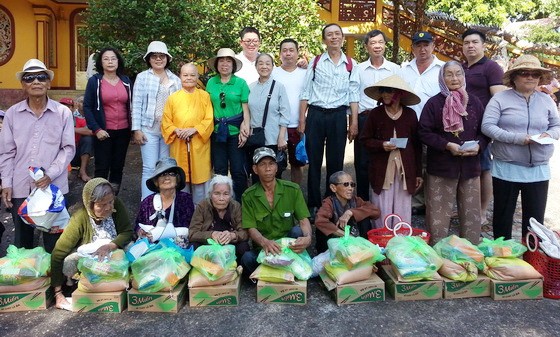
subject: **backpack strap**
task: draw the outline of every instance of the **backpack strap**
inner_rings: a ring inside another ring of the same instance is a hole
[[[316,80],[315,79],[316,68],[319,61],[322,55],[323,54],[320,54],[316,56],[313,63],[312,67],[313,73],[312,81]]]
[[[316,68],[319,61],[322,55],[322,54],[315,56],[312,67],[313,73],[312,81],[314,81],[315,80]],[[349,79],[353,69],[353,65],[352,60],[350,56],[346,55],[346,59],[347,61],[346,66],[346,70],[347,70],[349,74]]]

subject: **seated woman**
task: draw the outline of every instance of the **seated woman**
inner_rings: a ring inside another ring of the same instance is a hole
[[[209,187],[208,197],[200,202],[196,208],[191,222],[189,234],[189,240],[195,245],[207,244],[207,239],[211,238],[222,245],[229,244],[235,245],[238,262],[243,253],[250,249],[248,242],[248,234],[246,230],[242,228],[241,207],[240,203],[233,199],[233,180],[227,176],[217,175],[212,178]]]
[[[316,230],[316,244],[317,252],[320,253],[327,250],[327,239],[335,237],[340,237],[344,235],[345,226],[351,226],[351,235],[367,238],[367,233],[372,227],[372,220],[377,219],[380,215],[380,211],[377,206],[354,195],[354,191],[356,185],[350,175],[343,171],[338,171],[331,175],[329,179],[329,187],[334,194],[324,199],[321,208],[318,210],[315,221]]]
[[[152,226],[147,228],[164,226],[168,223],[172,223],[174,228],[184,228],[184,230],[177,230],[175,241],[181,248],[187,248],[188,244],[187,229],[189,227],[194,210],[194,206],[191,194],[181,191],[185,186],[186,182],[185,177],[185,173],[181,167],[177,166],[176,160],[168,157],[164,157],[157,162],[152,176],[146,182],[148,189],[155,192],[147,197],[141,202],[135,225],[135,231],[139,238],[147,237],[152,241],[157,241],[162,231],[159,231],[159,235],[155,237],[156,231],[146,232],[140,225]]]
[[[92,256],[97,255],[100,261],[118,248],[122,248],[130,242],[133,234],[126,207],[122,201],[116,197],[111,184],[103,178],[93,178],[85,184],[82,194],[84,207],[75,212],[72,216],[68,225],[56,243],[51,256],[51,284],[55,292],[56,307],[60,309],[71,310],[71,304],[67,301],[62,292],[62,287],[64,276],[71,277],[77,273],[78,254],[74,252],[79,246],[103,239],[111,239],[110,243],[100,246]]]

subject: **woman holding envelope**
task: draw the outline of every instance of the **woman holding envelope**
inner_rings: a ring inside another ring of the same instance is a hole
[[[420,117],[418,133],[421,140],[427,147],[427,174],[425,186],[426,206],[426,223],[431,234],[431,243],[434,244],[447,236],[453,207],[457,203],[460,226],[460,237],[466,238],[475,245],[479,243],[481,227],[480,212],[480,177],[481,170],[479,156],[489,141],[481,132],[481,125],[484,108],[479,100],[466,92],[465,77],[461,64],[456,61],[449,61],[440,69],[439,78],[440,93],[429,99],[424,107]]]
[[[150,241],[154,242],[167,237],[175,237],[175,243],[184,248],[188,246],[188,230],[194,210],[194,206],[192,197],[189,193],[181,191],[186,186],[186,180],[185,173],[181,167],[177,166],[176,160],[172,158],[166,157],[159,160],[156,165],[154,173],[146,182],[148,189],[155,192],[147,197],[141,202],[136,221],[135,231],[139,238],[147,237]]]
[[[360,135],[360,139],[369,151],[370,155],[368,174],[371,188],[370,193],[370,200],[380,208],[381,215],[375,222],[375,227],[380,228],[386,215],[396,213],[405,221],[411,222],[411,197],[419,189],[422,184],[421,144],[417,136],[417,120],[415,112],[407,106],[419,103],[420,99],[407,84],[404,80],[397,75],[393,75],[370,86],[364,90],[366,95],[378,101],[380,105],[371,111],[367,119],[363,130]]]

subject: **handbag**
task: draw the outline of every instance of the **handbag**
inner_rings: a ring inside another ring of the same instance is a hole
[[[256,147],[254,148],[265,146],[265,130],[264,130],[266,123],[268,112],[270,99],[275,85],[276,80],[273,80],[271,86],[270,90],[268,94],[267,99],[265,106],[262,122],[262,127],[256,127],[252,129],[252,134],[248,138],[244,146],[251,147]]]

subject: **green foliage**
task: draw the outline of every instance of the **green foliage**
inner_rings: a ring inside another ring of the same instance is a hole
[[[537,41],[540,43],[546,43],[551,44],[556,46],[560,46],[560,33],[554,29],[560,25],[557,22],[556,24],[552,24],[539,26],[535,25],[531,26],[529,33],[526,40],[533,41]]]
[[[450,14],[462,22],[472,24],[494,25],[500,27],[510,19],[528,17],[536,6],[535,2],[531,0],[471,0],[467,1],[461,0],[428,0],[427,10],[432,11],[439,11]],[[539,0],[543,2],[548,0]]]
[[[129,74],[134,75],[147,68],[142,58],[150,41],[160,40],[166,43],[170,52],[174,57],[171,69],[176,71],[177,65],[182,61],[204,64],[207,59],[213,56],[220,47],[228,47],[240,51],[238,32],[245,26],[255,26],[262,34],[261,51],[277,53],[279,41],[287,37],[295,38],[303,48],[303,52],[313,55],[320,52],[320,33],[323,23],[318,17],[316,3],[312,0],[270,0],[266,1],[234,0],[96,0],[90,0],[85,15],[87,26],[85,33],[86,38],[91,47],[95,49],[111,46],[121,50]]]

